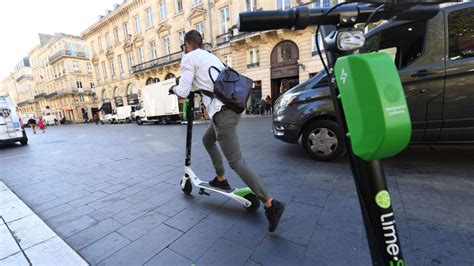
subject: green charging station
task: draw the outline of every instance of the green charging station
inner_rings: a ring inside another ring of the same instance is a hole
[[[340,93],[340,97],[347,124],[348,132],[354,154],[367,161],[381,159],[393,156],[401,151],[408,145],[411,135],[411,122],[403,88],[396,68],[391,58],[388,54],[381,52],[368,54],[352,55],[339,58],[335,65],[335,74]]]

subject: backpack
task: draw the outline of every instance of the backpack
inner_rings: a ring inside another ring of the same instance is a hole
[[[240,74],[236,71],[228,66],[224,64],[225,68],[226,69],[220,70],[215,66],[211,66],[208,71],[209,76],[211,80],[214,84],[214,92],[202,90],[202,93],[212,99],[215,97],[221,101],[226,106],[230,109],[239,114],[245,110],[246,104],[253,86],[253,80]],[[219,73],[216,79],[214,80],[211,74],[212,69]]]

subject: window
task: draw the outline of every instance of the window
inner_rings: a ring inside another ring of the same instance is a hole
[[[152,12],[151,8],[148,8],[146,11],[146,26],[148,27],[152,27],[153,25],[153,21]]]
[[[247,11],[256,11],[257,9],[257,0],[246,0],[246,3]]]
[[[76,81],[76,84],[77,88],[83,88],[82,83],[82,81]]]
[[[90,62],[87,62],[87,68],[88,74],[92,74],[92,66]]]
[[[108,78],[107,72],[106,65],[105,61],[102,62],[103,74],[104,80],[107,80]]]
[[[316,34],[312,34],[312,56],[314,56],[318,54],[317,50],[316,41]],[[324,49],[324,47],[321,35],[320,36],[319,34],[317,39],[320,50],[323,51]]]
[[[88,57],[89,53],[88,55],[88,49],[86,45],[85,46],[84,44],[83,49],[84,56]]]
[[[137,51],[138,62],[139,64],[144,62],[145,61],[144,58],[144,50],[143,46],[142,46],[138,48]]]
[[[314,0],[316,1],[309,6],[311,8],[326,8],[331,6],[330,0]]]
[[[185,31],[179,31],[178,34],[179,43],[180,47],[184,44],[184,41]]]
[[[106,47],[109,48],[111,47],[110,36],[109,32],[106,32],[105,35]]]
[[[224,55],[222,62],[223,60],[223,63],[230,67],[232,67],[233,66],[232,61],[232,57],[230,55],[226,55],[225,57]]]
[[[124,72],[124,68],[122,59],[122,55],[118,55],[118,61],[120,74],[123,74]]]
[[[97,80],[100,81],[101,79],[99,68],[98,64],[97,66],[96,64],[94,67],[95,68],[96,76]]]
[[[95,42],[93,41],[92,40],[90,44],[92,51],[93,55],[97,54],[96,53],[95,46]]]
[[[130,37],[131,37],[129,31],[128,24],[126,21],[123,25],[124,33],[124,38],[127,39]]]
[[[290,6],[291,0],[276,0],[276,6],[278,10],[285,10],[290,8]]]
[[[165,36],[163,39],[163,51],[165,55],[169,55],[171,53],[170,48],[169,36]]]
[[[254,48],[247,51],[247,68],[258,67],[259,65],[259,50],[258,48]]]
[[[223,34],[228,32],[229,25],[230,21],[229,8],[227,7],[220,10],[220,22],[221,26],[220,28],[221,32],[219,33]]]
[[[120,41],[119,30],[117,26],[115,29],[114,27],[114,36],[115,42],[116,44],[120,43]]]
[[[135,16],[134,18],[135,24],[135,32],[137,33],[141,33],[141,29],[140,20],[139,16]]]
[[[134,64],[134,60],[132,51],[129,51],[127,54],[128,61],[130,73],[131,73],[132,69],[132,67]]]
[[[175,13],[179,13],[183,11],[183,7],[182,0],[175,0]]]
[[[198,22],[200,23],[195,24],[195,29],[199,32],[200,32],[203,39],[204,39],[204,26],[203,22]]]
[[[73,70],[73,72],[76,73],[80,73],[80,69],[79,62],[75,60],[72,62]]]
[[[110,59],[109,62],[109,66],[111,71],[111,75],[112,79],[115,79],[116,75],[114,60],[112,59]]]
[[[76,45],[72,43],[69,44],[69,49],[72,55],[76,55]]]
[[[200,4],[202,1],[203,0],[192,0],[193,7],[195,5],[196,5]]]
[[[394,62],[398,69],[404,68],[414,62],[421,54],[423,50],[425,37],[426,25],[426,21],[420,22],[406,24],[386,30],[367,39],[365,44],[360,53],[379,51],[383,50],[389,53],[395,60]],[[403,40],[398,36],[404,36]]]
[[[166,4],[166,2],[165,1],[161,1],[159,4],[160,14],[160,21],[163,21],[167,19]]]
[[[152,60],[157,58],[156,42],[155,44],[154,40],[152,43],[151,41],[149,45],[150,49],[150,53],[151,57]]]
[[[100,36],[99,35],[98,40],[99,52],[102,52],[103,51],[102,42],[102,37]]]
[[[467,8],[465,9],[459,10],[451,12],[448,16],[449,44],[449,59],[454,60],[465,58],[474,57],[474,8]]]
[[[89,84],[91,89],[95,88],[95,85],[93,81],[90,81]]]

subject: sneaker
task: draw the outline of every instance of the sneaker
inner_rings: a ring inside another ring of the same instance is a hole
[[[265,208],[265,213],[267,218],[269,222],[269,224],[268,228],[269,232],[274,232],[278,225],[280,219],[284,211],[285,205],[282,203],[276,200],[272,200],[272,206],[268,208]]]
[[[209,181],[209,185],[213,187],[219,188],[225,190],[230,190],[231,188],[231,187],[227,181],[228,180],[220,181],[219,182],[218,177],[216,177],[211,181]]]

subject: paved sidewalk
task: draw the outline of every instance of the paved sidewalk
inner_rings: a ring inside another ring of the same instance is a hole
[[[247,265],[370,265],[371,261],[355,188],[347,158],[335,163],[324,163],[309,159],[299,145],[290,145],[274,139],[271,132],[271,120],[267,118],[242,118],[238,130],[244,158],[262,179],[274,197],[287,203],[287,209],[275,234],[266,232],[267,222],[262,208],[255,213],[248,213],[239,204],[220,195],[200,196],[195,188],[190,196],[183,195],[179,186],[183,171],[186,125],[72,125],[47,128],[46,134],[29,135],[30,145],[0,148],[0,178],[65,241],[92,265]],[[398,156],[384,162],[406,265],[474,265],[474,165],[472,161],[474,148],[464,145],[455,147],[443,146],[413,146]],[[196,124],[193,134],[193,169],[203,180],[210,180],[216,175],[201,142],[201,137],[207,128],[207,124]],[[226,167],[231,186],[238,187],[244,185],[233,172]]]
[[[28,265],[90,265],[72,249],[12,192],[4,183],[0,181],[0,265],[13,265],[17,266]]]

